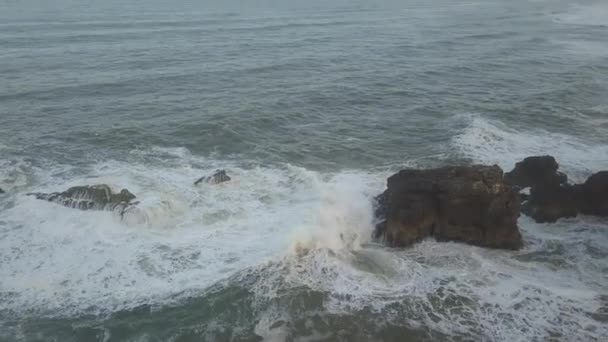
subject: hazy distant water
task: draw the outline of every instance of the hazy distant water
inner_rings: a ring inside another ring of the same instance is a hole
[[[202,1],[0,0],[0,186],[10,194],[0,198],[0,340],[46,341],[263,340],[272,341],[396,340],[592,341],[608,335],[608,232],[605,221],[583,218],[546,226],[519,219],[526,243],[524,251],[509,253],[429,241],[403,251],[387,250],[368,241],[372,225],[370,197],[382,191],[386,177],[401,167],[477,162],[496,163],[508,170],[523,156],[550,152],[575,181],[608,166],[608,3],[601,1],[520,0],[286,1]],[[140,210],[123,221],[109,213],[75,211],[27,198],[25,192],[58,191],[73,185],[96,183],[129,188],[141,201]],[[192,187],[192,181],[218,168],[225,168],[235,181],[219,187]]]

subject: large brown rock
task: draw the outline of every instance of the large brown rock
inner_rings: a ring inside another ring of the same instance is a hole
[[[67,207],[84,210],[117,210],[122,213],[130,206],[136,204],[133,200],[137,197],[126,189],[122,189],[119,193],[113,193],[110,187],[104,184],[99,185],[85,186],[78,186],[70,188],[64,192],[44,193],[33,193],[27,194],[34,196],[38,199],[56,203]]]
[[[380,221],[377,226],[374,236],[384,239],[389,246],[406,246],[427,237],[431,236],[440,241],[459,241],[492,248],[517,249],[521,247],[522,241],[517,222],[520,207],[518,194],[512,187],[504,183],[502,170],[497,166],[474,165],[422,170],[403,170],[388,179],[387,190],[377,198],[377,206],[376,215]]]
[[[608,216],[608,171],[600,171],[590,176],[582,186],[583,199],[581,205],[581,212],[589,215]]]
[[[504,180],[508,184],[516,186],[520,188],[533,187],[544,185],[554,185],[565,184],[567,181],[567,177],[564,173],[558,172],[559,165],[553,156],[546,155],[544,156],[534,156],[528,157],[517,163],[512,171],[505,173]]]

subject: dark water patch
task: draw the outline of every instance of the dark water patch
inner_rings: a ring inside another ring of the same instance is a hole
[[[323,308],[323,302],[328,298],[324,294],[303,288],[284,291],[276,298],[264,304],[260,305],[247,289],[236,286],[232,286],[200,298],[192,298],[177,306],[163,307],[144,306],[133,310],[115,313],[105,319],[54,319],[34,318],[22,321],[4,322],[4,336],[9,339],[18,336],[27,341],[133,341],[137,340],[156,341],[198,341],[202,340],[225,341],[261,341],[265,338],[278,338],[282,341],[293,341],[305,338],[311,338],[317,341],[367,341],[371,339],[379,339],[385,341],[436,341],[447,340],[444,335],[423,329],[408,328],[388,322],[383,322],[377,314],[369,310],[364,310],[354,315],[345,315],[326,312]]]

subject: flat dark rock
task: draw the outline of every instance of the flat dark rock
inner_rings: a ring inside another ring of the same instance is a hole
[[[137,197],[126,189],[122,189],[119,193],[113,193],[109,186],[102,184],[103,185],[79,186],[73,187],[63,192],[43,193],[33,193],[27,194],[34,196],[38,199],[56,203],[68,207],[83,210],[118,210],[122,212],[128,207],[137,203],[131,202]]]

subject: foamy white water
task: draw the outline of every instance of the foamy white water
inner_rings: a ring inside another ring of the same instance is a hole
[[[525,216],[519,220],[525,243],[522,252],[496,251],[454,243],[439,243],[428,240],[404,250],[388,249],[370,242],[373,219],[372,197],[383,189],[388,172],[347,171],[324,174],[293,166],[263,167],[196,157],[185,148],[171,149],[133,150],[135,163],[109,161],[92,165],[76,178],[71,168],[59,165],[46,169],[35,169],[33,181],[14,176],[14,205],[0,213],[3,234],[0,240],[0,275],[3,297],[0,310],[20,314],[31,312],[53,317],[75,317],[85,314],[106,314],[147,304],[157,306],[167,305],[204,291],[207,287],[249,268],[263,275],[252,288],[259,303],[265,303],[289,288],[303,287],[329,294],[323,308],[332,314],[347,315],[371,308],[389,323],[428,328],[447,335],[479,336],[497,341],[525,341],[546,339],[548,331],[567,339],[598,339],[608,333],[608,326],[594,318],[602,309],[608,279],[604,271],[607,255],[602,250],[608,243],[604,221],[585,217],[561,221],[554,225],[536,224]],[[575,177],[587,174],[591,168],[602,167],[603,160],[594,157],[607,147],[587,145],[565,135],[511,130],[498,123],[472,116],[464,118],[467,127],[451,143],[476,162],[498,164],[507,169],[525,155],[541,153],[549,142],[557,145],[555,154],[564,170]],[[122,218],[111,212],[78,211],[24,196],[29,190],[59,191],[75,185],[101,183],[133,191],[142,203]],[[293,320],[292,314],[280,308],[260,306],[262,313],[254,331],[269,341],[282,341],[290,330],[276,322]],[[218,167],[225,168],[233,180],[225,184],[195,186],[191,183],[201,175],[210,174]],[[18,162],[9,173],[25,167]]]
[[[272,276],[257,285],[257,296],[274,297],[279,286],[298,288],[302,286],[330,294],[324,309],[335,314],[353,314],[370,308],[381,317],[376,324],[389,322],[417,327],[428,327],[441,333],[494,341],[541,341],[556,335],[565,340],[599,340],[608,335],[608,325],[596,318],[605,310],[608,279],[605,269],[608,255],[602,251],[608,243],[608,232],[605,220],[587,217],[563,220],[555,224],[538,224],[524,216],[519,221],[525,243],[524,249],[517,252],[492,250],[455,243],[439,243],[429,239],[404,250],[390,249],[367,243],[345,244],[340,234],[348,230],[359,234],[361,218],[353,222],[335,222],[323,227],[322,235],[313,229],[308,239],[298,240],[294,250],[282,262],[263,270]],[[524,156],[542,153],[549,142],[556,146],[555,153],[563,168],[577,180],[589,173],[589,168],[606,167],[605,161],[596,157],[607,148],[601,145],[592,146],[564,135],[545,132],[515,132],[498,123],[467,115],[467,128],[453,140],[454,146],[478,163],[496,163],[508,170]],[[270,327],[270,322],[294,320],[293,314],[272,306],[256,328],[256,332],[270,342],[284,340],[288,330],[283,326]],[[317,332],[316,336],[323,339],[323,333]]]
[[[199,163],[225,168],[234,180],[225,184],[192,186],[193,180],[213,172],[214,168],[155,166],[109,162],[92,165],[87,176],[67,180],[51,176],[64,170],[59,166],[53,170],[37,170],[37,177],[44,181],[35,188],[44,191],[61,191],[71,186],[86,184],[108,184],[117,189],[127,188],[138,196],[139,205],[126,213],[123,219],[111,212],[73,210],[25,196],[25,190],[15,196],[15,205],[0,214],[0,220],[5,223],[0,244],[2,289],[7,296],[0,309],[21,312],[35,310],[58,316],[77,315],[86,312],[109,312],[149,303],[159,304],[175,293],[204,288],[238,271],[286,253],[295,244],[315,249],[313,241],[323,244],[352,244],[362,238],[368,241],[371,222],[371,195],[382,181],[364,173],[351,173],[324,175],[288,165],[279,169],[256,167],[244,169],[227,162],[198,159]],[[175,154],[178,164],[191,162],[194,158],[185,150],[161,152]],[[310,238],[297,236],[313,234]],[[372,178],[375,187],[368,185]],[[359,198],[354,206],[350,202]]]

